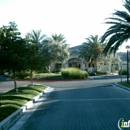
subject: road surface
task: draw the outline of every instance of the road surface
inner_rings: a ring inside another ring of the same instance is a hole
[[[82,81],[60,82],[47,82],[43,84],[45,84],[55,88],[54,92],[53,92],[48,96],[47,100],[42,103],[42,104],[32,115],[23,125],[20,129],[21,130],[29,130],[27,129],[34,130],[118,130],[118,126],[117,125],[118,121],[122,118],[126,121],[130,120],[130,92],[112,85],[110,84],[117,81],[121,80],[117,78],[109,78],[103,79],[96,77],[98,78],[96,78],[92,80]]]

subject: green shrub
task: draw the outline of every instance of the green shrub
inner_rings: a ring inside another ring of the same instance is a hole
[[[34,76],[34,79],[38,79],[51,80],[58,80],[59,78],[59,80],[63,78],[59,72],[59,74],[57,73],[41,73],[37,74],[34,74],[33,78]]]
[[[0,70],[0,75],[4,75],[4,70]]]
[[[121,68],[118,72],[119,75],[123,74],[121,75],[127,75],[127,71],[125,70],[121,70]]]
[[[71,68],[61,69],[61,75],[66,78],[78,79],[79,78],[87,78],[88,77],[88,73],[85,71],[83,71],[77,68],[72,68],[74,67]]]
[[[19,71],[21,72],[16,72],[16,77],[19,79],[24,79],[30,75],[27,71]],[[14,75],[12,74],[11,73],[10,78],[14,78]]]

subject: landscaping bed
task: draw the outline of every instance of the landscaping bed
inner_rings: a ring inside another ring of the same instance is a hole
[[[71,80],[76,80],[89,79],[87,78],[80,78],[68,77],[64,77],[60,75],[52,75],[54,76],[41,77],[37,78],[33,78],[33,80],[37,81],[41,80],[46,81],[58,81]]]
[[[83,79],[88,79],[89,74],[88,73],[88,72],[81,70],[80,69],[71,67],[72,68],[61,69],[61,72],[57,73],[34,73],[33,76],[33,80],[50,80],[54,81],[61,80],[68,80]],[[16,73],[16,76],[18,80],[24,80],[22,79],[26,80],[30,80],[30,77],[26,74],[28,73]],[[13,79],[13,76],[10,77]]]
[[[7,117],[17,110],[29,101],[34,97],[36,96],[46,88],[44,85],[36,84],[32,85],[34,86],[27,85],[19,87],[18,88],[18,93],[16,93],[15,94],[14,89],[0,95],[0,121],[4,120]]]

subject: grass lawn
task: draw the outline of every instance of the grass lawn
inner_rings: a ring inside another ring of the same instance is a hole
[[[119,82],[121,83],[117,83],[124,86],[130,88],[130,83],[124,82]]]
[[[38,84],[34,84],[34,85],[30,87],[29,85],[23,86],[18,88],[18,91],[20,92],[16,93],[15,94],[14,90],[11,90],[7,92],[0,95],[0,121],[4,120],[7,117],[18,109],[30,100],[37,95],[46,88],[45,86]]]

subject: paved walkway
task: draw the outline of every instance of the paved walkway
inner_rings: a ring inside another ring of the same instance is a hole
[[[21,130],[29,130],[27,129],[34,130],[118,130],[117,124],[119,119],[124,118],[127,122],[130,118],[130,92],[127,91],[117,87],[113,87],[112,85],[106,85],[96,84],[96,82],[92,80],[93,81],[85,82],[86,81],[80,82],[74,82],[70,83],[60,82],[52,84],[55,86],[55,91],[51,93],[48,97],[46,101],[44,101],[41,105],[32,115],[20,129]]]

